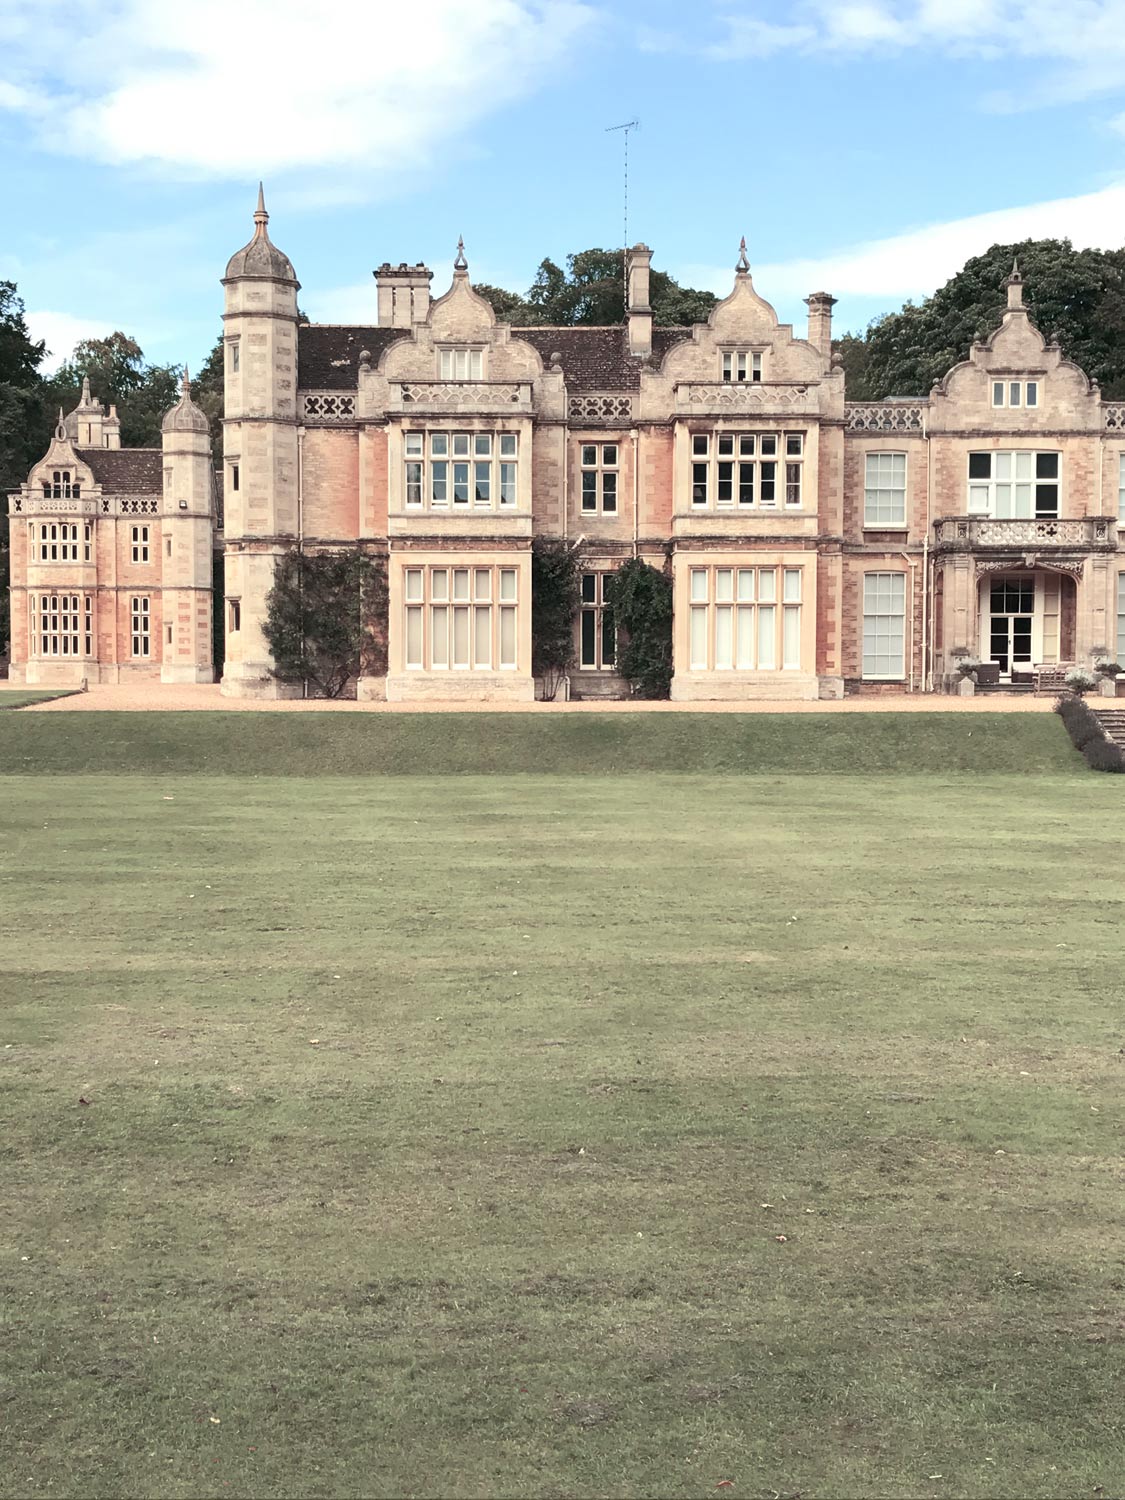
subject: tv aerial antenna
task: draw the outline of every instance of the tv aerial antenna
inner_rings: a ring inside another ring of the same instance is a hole
[[[628,224],[628,162],[629,134],[640,127],[640,119],[633,119],[628,122],[606,128],[606,133],[622,132],[623,138],[623,275],[625,286],[625,301],[628,302],[628,251],[629,247]]]

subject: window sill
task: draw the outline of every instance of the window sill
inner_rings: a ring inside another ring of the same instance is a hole
[[[912,529],[908,523],[893,523],[881,524],[864,522],[862,529],[866,532],[893,532],[906,534]]]

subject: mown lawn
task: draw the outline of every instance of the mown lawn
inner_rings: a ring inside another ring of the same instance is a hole
[[[1120,1493],[1122,1431],[1121,934],[1125,906],[1118,779],[1087,774],[1064,744],[1054,771],[929,774],[569,775],[540,762],[539,776],[278,775],[156,773],[152,716],[126,744],[128,775],[10,775],[3,785],[0,1087],[5,1227],[0,1254],[0,1494],[7,1496],[1084,1496]],[[101,716],[5,717],[0,740],[9,768],[26,724],[58,726],[59,745]],[[772,723],[773,747],[806,756],[807,720]],[[429,733],[471,743],[485,731],[435,717]],[[856,765],[864,762],[863,720],[850,720]],[[196,715],[196,737],[236,716]],[[358,722],[336,717],[319,749]]]
[[[8,687],[0,682],[0,710],[9,709],[16,709],[71,696],[79,690],[75,689],[26,688]]]

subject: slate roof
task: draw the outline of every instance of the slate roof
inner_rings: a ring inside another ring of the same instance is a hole
[[[567,390],[574,393],[601,391],[631,391],[639,389],[642,360],[629,354],[626,326],[605,327],[551,327],[513,328],[511,336],[530,342],[541,355],[545,368],[549,368],[551,353],[559,352]],[[690,335],[691,329],[662,327],[653,329],[653,362],[658,364],[671,346]]]
[[[360,352],[365,349],[371,354],[373,364],[377,363],[383,352],[392,343],[409,334],[409,330],[382,327],[307,324],[298,327],[298,388],[302,390],[356,390],[358,385],[358,361]]]
[[[627,329],[621,325],[606,327],[553,327],[512,328],[512,337],[527,341],[539,351],[546,369],[554,352],[560,353],[567,389],[574,393],[601,391],[631,391],[639,389],[642,361],[628,353]],[[359,352],[367,348],[376,364],[388,345],[409,334],[407,330],[381,327],[308,324],[298,329],[298,388],[302,390],[356,390]],[[653,363],[658,364],[673,345],[692,334],[689,328],[658,327],[653,329]]]
[[[75,450],[92,471],[95,481],[100,484],[105,495],[161,495],[163,486],[163,454],[160,448],[113,449],[81,447]]]

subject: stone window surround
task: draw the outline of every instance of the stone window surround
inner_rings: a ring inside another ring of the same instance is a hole
[[[784,672],[801,670],[802,604],[805,592],[803,567],[780,564],[753,564],[697,563],[693,559],[687,571],[689,668],[692,672],[731,671]],[[768,649],[762,653],[762,638],[768,639]]]

